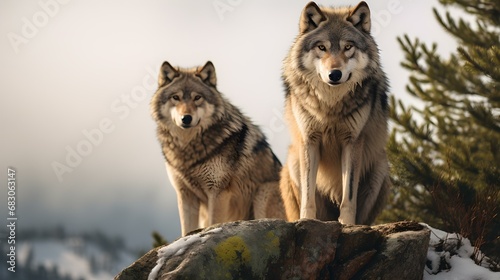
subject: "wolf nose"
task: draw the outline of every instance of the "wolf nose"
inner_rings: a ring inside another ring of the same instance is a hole
[[[186,125],[189,125],[192,121],[192,116],[190,115],[183,115],[181,118],[182,123]]]
[[[331,71],[330,71],[329,75],[329,79],[333,82],[337,82],[341,79],[342,75],[342,72],[339,70],[335,69]]]

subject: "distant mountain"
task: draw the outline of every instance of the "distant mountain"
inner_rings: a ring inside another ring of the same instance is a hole
[[[51,232],[27,231],[16,243],[16,273],[7,270],[8,264],[0,261],[0,279],[53,280],[110,280],[120,271],[131,264],[138,256],[126,248],[119,238],[110,238],[100,232],[68,235],[61,228]],[[3,252],[7,251],[7,243],[2,244]]]

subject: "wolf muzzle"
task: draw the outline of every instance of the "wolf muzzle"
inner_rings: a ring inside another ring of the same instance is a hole
[[[182,123],[182,127],[187,128],[191,126],[192,119],[193,119],[191,115],[183,115],[181,118]]]
[[[328,76],[329,80],[329,83],[333,85],[336,85],[341,83],[340,81],[342,78],[343,74],[341,70],[337,69],[334,69],[330,71]],[[349,73],[349,75],[345,82],[346,82],[350,79],[351,75],[351,73]]]

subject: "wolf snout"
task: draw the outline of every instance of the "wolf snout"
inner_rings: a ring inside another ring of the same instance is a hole
[[[330,81],[334,83],[338,83],[341,80],[342,76],[342,71],[337,69],[335,69],[329,72],[329,77]]]
[[[192,116],[190,115],[183,115],[181,118],[182,124],[186,126],[190,125],[192,121]]]

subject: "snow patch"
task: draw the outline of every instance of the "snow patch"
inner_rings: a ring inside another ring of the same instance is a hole
[[[435,229],[426,224],[420,223],[424,226],[428,227],[431,231],[429,247],[427,254],[427,261],[423,277],[424,280],[468,280],[472,279],[483,280],[500,280],[500,272],[494,272],[486,268],[487,264],[486,262],[487,258],[480,252],[478,252],[484,261],[479,265],[475,264],[473,259],[474,249],[469,240],[456,233],[448,233],[441,230]]]
[[[181,238],[170,244],[158,250],[157,257],[158,255],[157,265],[153,268],[148,277],[148,280],[153,280],[157,278],[157,274],[168,258],[179,255],[183,254],[185,250],[193,244],[199,242],[204,243],[208,239],[209,235],[223,231],[222,228],[216,228],[205,232],[191,235]]]

